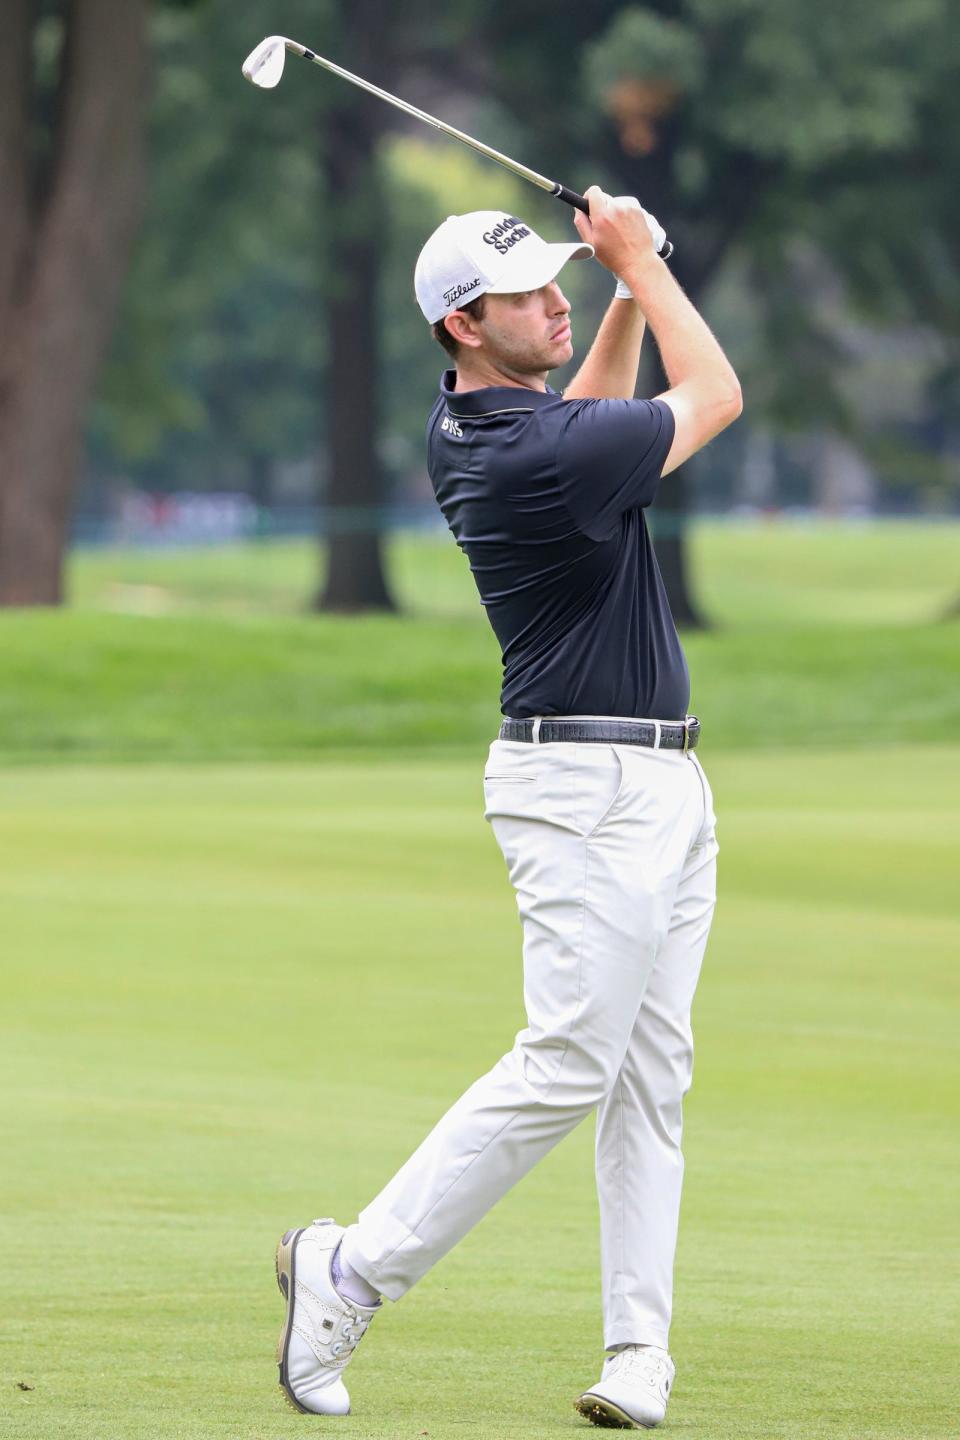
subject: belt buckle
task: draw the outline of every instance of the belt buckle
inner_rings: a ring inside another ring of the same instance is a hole
[[[687,754],[689,750],[689,743],[691,723],[694,718],[689,716],[684,718],[683,725],[684,734],[683,745],[683,754]]]

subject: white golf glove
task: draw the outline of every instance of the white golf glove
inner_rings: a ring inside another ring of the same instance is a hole
[[[626,202],[641,209],[651,235],[655,250],[659,253],[666,240],[666,232],[653,215],[643,209],[636,197],[621,196],[615,198],[620,202]],[[632,293],[626,283],[617,276],[617,285],[615,291],[615,298],[621,298],[632,299]]]

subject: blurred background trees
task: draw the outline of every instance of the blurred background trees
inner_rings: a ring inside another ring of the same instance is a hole
[[[615,193],[635,193],[662,219],[676,244],[673,271],[714,323],[743,377],[748,409],[740,425],[666,485],[655,515],[656,543],[679,621],[701,621],[685,543],[685,518],[694,506],[956,507],[960,448],[957,68],[946,0],[875,0],[868,9],[804,0],[664,0],[639,6],[603,1],[545,12],[541,0],[452,0],[440,13],[415,0],[400,8],[378,0],[287,0],[267,12],[252,0],[106,5],[105,0],[9,0],[9,42],[0,54],[0,604],[58,603],[70,523],[104,521],[126,492],[229,492],[251,498],[265,524],[276,506],[319,516],[331,559],[313,602],[328,609],[390,608],[380,535],[397,508],[429,501],[421,433],[444,361],[412,297],[412,266],[423,239],[451,211],[509,206],[554,237],[573,232],[567,209],[353,88],[293,60],[277,94],[262,94],[241,82],[239,62],[269,27],[298,37],[347,66],[580,189],[597,180]],[[580,357],[611,290],[599,266],[568,274]],[[653,354],[643,383],[652,392],[662,384]]]
[[[98,0],[58,7],[7,0],[0,61],[0,427],[0,602],[11,604],[56,603],[61,597],[61,566],[73,496],[79,446],[101,358],[111,333],[114,312],[142,202],[148,0],[133,0],[119,8]]]

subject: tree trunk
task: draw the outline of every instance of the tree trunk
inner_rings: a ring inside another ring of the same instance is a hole
[[[30,173],[30,44],[33,6],[26,0],[7,0],[0,58],[0,203],[4,217],[0,247],[0,315],[3,325],[3,359],[0,374],[0,605],[61,604],[70,512],[82,456],[85,419],[107,343],[140,211],[143,190],[148,0],[72,0],[65,6],[65,34],[49,171],[40,181]]]
[[[316,604],[319,609],[351,612],[396,609],[385,578],[382,545],[383,481],[377,451],[380,373],[377,322],[377,288],[384,203],[375,153],[382,120],[375,107],[383,104],[346,88],[324,118],[324,164],[332,211],[328,217],[331,273],[327,304],[330,341],[330,370],[328,386],[328,423],[330,466],[327,502],[328,569],[325,586]],[[375,66],[363,67],[371,45],[382,32],[373,15],[357,0],[346,24],[359,71],[368,75]]]
[[[273,533],[274,468],[272,457],[264,451],[253,450],[248,457],[248,491],[256,510],[256,518],[253,538],[257,541],[264,541],[270,539]]]

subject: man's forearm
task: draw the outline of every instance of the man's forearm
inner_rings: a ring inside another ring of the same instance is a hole
[[[646,321],[640,306],[634,300],[614,299],[609,306],[588,354],[574,378],[564,390],[564,399],[592,398],[633,398],[636,389],[640,352]]]
[[[672,275],[664,262],[652,253],[641,260],[624,277],[642,306],[657,343],[669,385],[675,387],[694,381],[721,389],[738,390],[737,378],[717,340]]]

